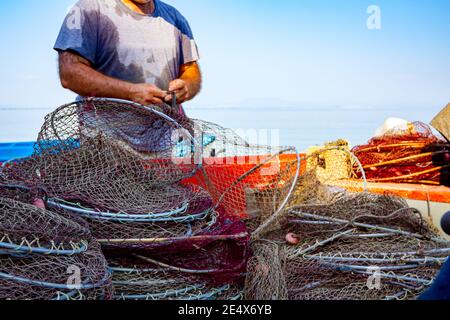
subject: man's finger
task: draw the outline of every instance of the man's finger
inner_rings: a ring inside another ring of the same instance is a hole
[[[179,97],[177,97],[177,101],[179,104],[184,103],[187,99],[188,101],[189,96],[187,90],[184,94]]]
[[[172,93],[168,93],[168,95],[166,92],[166,97],[165,95],[164,101],[169,103],[172,102]]]
[[[154,97],[151,101],[151,103],[156,105],[163,104],[163,100],[159,98]]]
[[[152,86],[149,91],[150,91],[151,95],[158,98],[163,99],[166,97],[166,92],[162,90],[155,86]]]
[[[187,90],[183,89],[184,90],[180,90],[176,92],[176,95],[177,101],[187,95]]]
[[[172,91],[175,92],[176,97],[177,101],[184,98],[187,94],[188,94],[186,89],[184,87],[182,90]],[[164,100],[167,102],[172,102],[172,94],[170,94],[166,96]]]
[[[166,97],[167,93],[159,89],[156,89],[156,90],[152,92],[152,94],[153,96],[162,100],[164,100]]]
[[[173,80],[169,85],[169,91],[176,91],[181,90],[185,87],[185,83],[183,81],[179,80]]]

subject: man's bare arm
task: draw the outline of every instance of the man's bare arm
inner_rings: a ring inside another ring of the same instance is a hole
[[[169,91],[174,91],[177,95],[177,101],[180,103],[193,99],[201,90],[202,81],[202,77],[200,69],[196,62],[192,62],[181,66],[179,79],[172,81],[169,86]],[[166,101],[170,101],[170,97],[166,97]]]
[[[155,86],[150,84],[135,84],[109,77],[93,69],[88,60],[72,52],[65,51],[59,53],[59,67],[61,84],[65,88],[73,91],[79,95],[89,97],[89,96],[113,98],[131,100],[145,105],[152,104],[160,104],[167,94]]]

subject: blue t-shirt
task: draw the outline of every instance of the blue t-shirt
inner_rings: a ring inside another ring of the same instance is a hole
[[[187,63],[197,61],[199,56],[192,32],[186,19],[174,8],[158,0],[154,0],[156,9],[152,15],[139,14],[125,5],[121,0],[80,0],[69,12],[63,24],[54,48],[58,51],[72,50],[91,62],[94,69],[108,76],[134,83],[148,83],[153,84],[163,90],[168,90],[169,83],[179,77],[180,66]]]

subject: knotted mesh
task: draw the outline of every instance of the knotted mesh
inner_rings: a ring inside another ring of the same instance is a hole
[[[38,208],[36,206],[6,198],[0,198],[0,248],[16,252],[30,253],[34,252],[41,253],[67,255],[76,254],[74,253],[86,251],[88,241],[91,237],[89,229],[83,227],[77,223],[64,217],[47,210]]]
[[[390,195],[377,195],[366,192],[353,193],[364,187],[364,181],[352,181],[351,176],[339,178],[323,175],[323,164],[309,160],[324,157],[322,149],[304,158],[308,164],[298,181],[296,190],[290,200],[289,205],[283,213],[264,222],[265,232],[254,232],[251,246],[254,256],[249,260],[245,291],[246,299],[354,300],[405,299],[414,299],[431,284],[450,253],[450,243],[440,238],[437,232],[415,209],[408,207],[405,201]]]
[[[241,297],[246,262],[250,254],[248,247],[249,235],[245,224],[240,219],[264,219],[274,213],[281,212],[288,202],[300,169],[299,160],[294,148],[286,148],[251,145],[232,131],[210,123],[189,119],[166,106],[145,107],[130,102],[104,99],[89,99],[60,107],[46,117],[31,157],[6,164],[0,173],[3,183],[36,193],[26,205],[39,203],[43,207],[37,213],[46,212],[61,219],[66,218],[89,229],[91,234],[102,246],[111,265],[116,289],[115,298],[147,299],[164,298],[208,298],[228,299]],[[49,229],[51,239],[58,239],[58,234],[75,236],[76,232],[62,228],[54,231]],[[32,226],[28,229],[34,237],[38,237]],[[69,257],[82,259],[78,254]],[[83,255],[91,249],[88,245]]]
[[[89,242],[89,249],[81,254],[66,256],[48,254],[42,255],[35,255],[0,254],[0,299],[23,300],[51,300],[102,299],[107,300],[112,298],[111,276],[107,268],[107,263],[95,242]]]
[[[0,185],[0,299],[31,300],[70,300],[93,299],[111,299],[113,295],[110,273],[107,269],[107,264],[98,244],[92,237],[88,226],[84,220],[69,213],[61,214],[43,208],[36,198],[37,194],[22,187],[7,185]]]

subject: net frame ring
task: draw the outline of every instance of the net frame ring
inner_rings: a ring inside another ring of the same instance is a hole
[[[176,120],[168,115],[156,109],[157,106],[150,105],[146,106],[132,101],[122,99],[110,98],[103,98],[90,97],[77,101],[72,102],[61,106],[52,113],[51,118],[47,120],[53,125],[55,121],[55,116],[59,113],[57,112],[71,106],[79,106],[87,104],[93,104],[94,108],[96,102],[101,103],[109,103],[122,104],[130,107],[131,108],[137,108],[153,114],[168,123],[172,128],[179,129],[179,135],[177,137],[178,143],[174,141],[174,137],[172,137],[172,142],[171,147],[173,152],[178,147],[180,147],[180,140],[185,141],[185,149],[181,149],[183,150],[187,149],[187,155],[176,158],[172,153],[172,160],[175,165],[180,165],[184,164],[193,165],[194,167],[191,173],[182,179],[183,180],[194,176],[203,165],[203,145],[184,127]],[[59,141],[63,142],[67,140],[59,136],[55,129],[52,132]],[[46,149],[39,146],[39,141],[46,141],[39,136],[36,145],[41,149]],[[190,163],[183,162],[190,158]],[[186,148],[186,141],[188,141],[188,146],[191,146]]]
[[[172,136],[172,148],[177,148],[177,142],[173,141],[178,139],[178,143],[181,139],[187,144],[187,155],[192,155],[191,160],[194,164],[194,168],[191,174],[185,178],[193,177],[202,166],[203,162],[203,145],[185,128],[177,121],[168,115],[162,112],[157,110],[151,105],[146,106],[132,101],[120,99],[108,98],[88,98],[82,101],[85,103],[88,102],[109,102],[125,104],[135,107],[139,108],[152,113],[166,121],[171,124],[176,128],[180,130],[180,134],[177,136]],[[174,164],[184,164],[182,159],[186,160],[188,158],[187,156],[176,158],[178,157],[172,157],[172,161],[174,161]],[[181,161],[176,161],[179,159]]]

